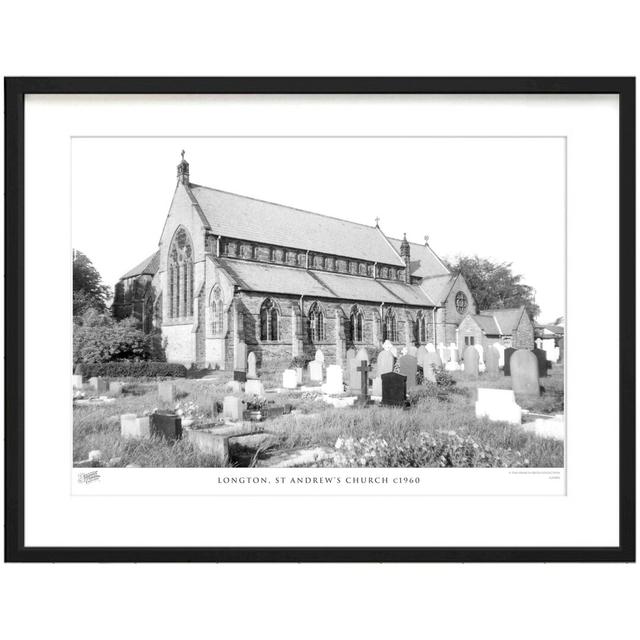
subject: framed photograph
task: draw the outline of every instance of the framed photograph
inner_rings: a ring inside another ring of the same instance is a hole
[[[5,558],[9,561],[548,562],[635,561],[635,78],[6,78],[5,83],[6,368],[6,507]]]

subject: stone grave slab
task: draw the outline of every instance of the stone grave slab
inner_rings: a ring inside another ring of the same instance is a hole
[[[326,382],[323,386],[323,392],[330,395],[338,395],[344,393],[343,369],[338,365],[329,365],[327,368]]]
[[[485,358],[486,372],[490,375],[497,375],[499,372],[499,353],[497,348],[493,345],[489,345],[485,352]]]
[[[463,353],[464,371],[465,378],[477,378],[479,373],[479,352],[472,346],[468,346]]]
[[[257,367],[257,358],[255,352],[250,352],[247,359],[247,379],[254,379],[258,378]]]
[[[122,392],[125,386],[123,382],[115,381],[113,381],[109,383],[109,391],[110,393],[120,395]]]
[[[137,417],[137,414],[123,414],[120,416],[121,428],[121,436],[124,438],[148,438],[151,434],[149,416]]]
[[[399,358],[398,363],[399,373],[405,376],[407,381],[407,390],[411,390],[417,386],[416,375],[417,377],[417,360],[414,356],[406,355]]]
[[[282,384],[283,388],[288,389],[296,389],[298,385],[298,377],[297,373],[295,369],[287,369],[283,371],[282,378]]]
[[[316,360],[312,360],[309,364],[309,375],[311,381],[323,381],[323,366],[322,362]]]
[[[98,393],[106,393],[108,390],[108,385],[107,381],[103,378],[99,377],[93,377],[89,379],[89,384],[93,390],[94,390]]]
[[[169,441],[174,441],[182,437],[182,421],[180,417],[175,414],[157,412],[150,415],[151,431],[151,435],[161,437],[166,439]]]
[[[242,399],[236,396],[225,396],[223,403],[223,418],[233,421],[237,421],[242,419],[243,411],[243,404]]]
[[[174,382],[162,381],[157,384],[159,405],[163,409],[174,409],[176,400],[176,388]]]
[[[485,417],[492,421],[502,421],[517,425],[521,424],[522,418],[522,412],[520,407],[516,402],[513,390],[493,389],[478,388],[478,398],[475,404],[475,409],[476,417],[480,418]]]
[[[539,397],[540,393],[538,373],[538,360],[533,352],[525,349],[517,349],[510,359],[510,368],[512,380],[512,390],[518,395],[533,397]]]
[[[190,429],[185,431],[185,439],[193,444],[201,452],[211,456],[215,459],[217,465],[224,466],[228,459],[229,455],[229,436],[217,435],[208,431]]]
[[[390,372],[381,375],[382,383],[382,405],[389,406],[406,406],[406,377],[394,372]]]
[[[264,397],[265,393],[264,387],[263,383],[259,380],[253,379],[248,379],[245,384],[244,393],[250,395],[254,395],[260,397]]]

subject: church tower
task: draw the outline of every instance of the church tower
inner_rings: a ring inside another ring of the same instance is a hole
[[[405,282],[410,284],[411,280],[410,269],[410,246],[407,240],[405,232],[402,242],[400,246],[400,255],[405,263]]]
[[[184,184],[189,184],[189,164],[184,157],[185,153],[184,149],[181,153],[182,158],[181,162],[177,165],[177,175],[178,181]]]

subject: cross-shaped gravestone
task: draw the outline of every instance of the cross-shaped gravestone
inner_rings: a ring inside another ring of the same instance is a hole
[[[361,374],[360,402],[366,402],[368,391],[368,374],[371,370],[371,366],[369,364],[366,360],[362,360],[359,367],[356,368]]]

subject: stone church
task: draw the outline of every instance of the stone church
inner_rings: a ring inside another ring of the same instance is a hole
[[[463,348],[458,329],[465,316],[478,313],[471,292],[461,275],[451,273],[427,243],[415,243],[386,236],[377,224],[370,226],[239,195],[191,183],[189,165],[183,155],[177,169],[177,186],[160,237],[158,251],[122,276],[116,286],[113,312],[116,317],[138,317],[145,331],[160,335],[168,361],[194,366],[233,369],[235,347],[243,340],[264,365],[288,365],[294,356],[312,355],[319,347],[329,362],[343,362],[348,347],[379,347],[387,339],[398,347],[455,342]]]

